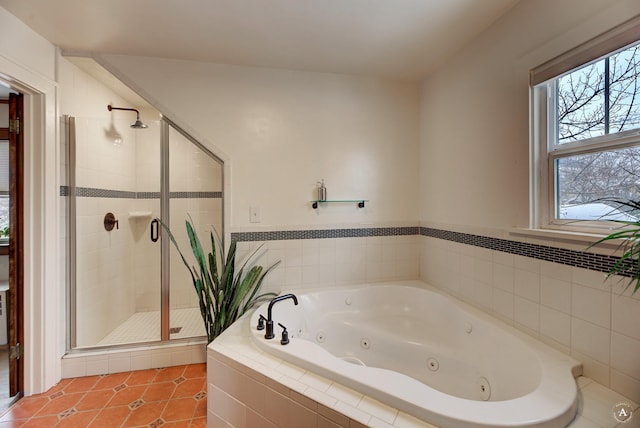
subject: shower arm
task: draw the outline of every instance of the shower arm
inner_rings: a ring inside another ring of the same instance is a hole
[[[107,107],[109,111],[115,110],[134,111],[136,114],[136,121],[130,125],[132,126],[130,127],[138,129],[147,128],[147,125],[140,121],[140,115],[138,110],[133,108],[129,108],[113,107],[110,103]]]
[[[107,108],[109,111],[116,110],[133,111],[135,112],[137,116],[137,120],[141,119],[140,118],[140,115],[138,110],[133,108],[129,108],[113,107],[112,105],[108,105]]]

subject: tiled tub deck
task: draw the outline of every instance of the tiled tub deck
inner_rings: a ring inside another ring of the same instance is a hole
[[[379,428],[424,428],[433,426],[357,392],[263,352],[254,345],[249,334],[249,313],[240,320],[209,345],[207,356],[208,405],[207,414],[209,428],[227,427],[244,428],[335,428],[339,427],[352,428],[368,427]],[[570,425],[571,428],[587,428],[640,427],[640,410],[639,405],[584,376],[577,379],[580,390],[580,402],[578,415]],[[613,418],[613,407],[620,402],[628,403],[633,407],[635,415],[625,423],[620,423]]]

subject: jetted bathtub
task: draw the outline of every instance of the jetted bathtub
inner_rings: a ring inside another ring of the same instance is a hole
[[[290,291],[298,297],[299,305],[288,299],[275,303],[272,308],[275,338],[268,340],[264,338],[265,330],[257,330],[259,315],[267,316],[268,302],[261,306],[251,315],[252,338],[258,347],[280,358],[353,389],[432,424],[444,427],[565,427],[574,418],[578,403],[578,393],[574,376],[581,374],[581,366],[578,362],[464,303],[444,295],[420,282],[411,282],[410,286],[394,283],[312,291]],[[282,330],[278,322],[287,328],[290,342],[285,346],[280,343]]]

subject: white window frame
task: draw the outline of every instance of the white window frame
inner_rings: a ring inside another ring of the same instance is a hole
[[[596,61],[640,40],[640,17],[636,17],[615,28],[537,67],[530,72],[530,124],[531,136],[530,165],[530,227],[534,229],[548,229],[571,232],[603,234],[620,227],[619,223],[609,221],[563,220],[555,219],[556,185],[556,177],[554,165],[557,159],[564,157],[640,145],[640,130],[637,129],[559,145],[554,144],[557,137],[556,91],[555,86],[557,78],[584,65]]]

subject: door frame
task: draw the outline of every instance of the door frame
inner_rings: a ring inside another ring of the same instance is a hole
[[[24,264],[24,350],[22,363],[24,367],[24,396],[45,392],[62,378],[61,359],[65,350],[65,282],[63,265],[61,261],[64,251],[61,241],[60,219],[61,215],[59,189],[60,154],[57,113],[57,84],[37,72],[0,54],[0,79],[18,92],[24,94],[24,190],[23,194],[24,208],[23,222]]]

